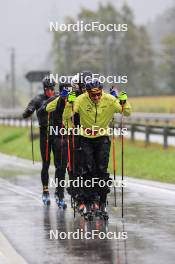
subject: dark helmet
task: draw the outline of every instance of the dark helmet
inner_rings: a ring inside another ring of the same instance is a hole
[[[55,80],[53,79],[55,78],[49,78],[51,77],[48,76],[44,77],[44,78],[42,82],[43,82],[43,89],[46,90],[48,88],[54,89],[54,88],[56,84]]]
[[[85,86],[86,86],[86,90],[89,91],[93,90],[94,88],[98,88],[99,90],[103,89],[103,84],[98,81],[100,80],[92,80],[92,82],[87,82]]]
[[[71,89],[71,82],[69,76],[64,76],[64,79],[61,79],[58,84],[59,88],[59,92],[60,92],[64,89],[69,90]]]
[[[72,88],[75,90],[80,90],[81,93],[84,88],[85,90],[85,86],[88,81],[92,79],[92,74],[93,76],[92,72],[88,71],[83,71],[79,73],[74,76],[73,77],[71,81]]]
[[[80,79],[81,83],[85,84],[84,85],[91,79],[92,79],[93,75],[91,71],[82,71],[80,74]]]

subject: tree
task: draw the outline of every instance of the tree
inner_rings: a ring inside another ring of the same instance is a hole
[[[161,63],[160,67],[161,69],[162,78],[164,83],[164,90],[169,93],[174,94],[175,92],[175,76],[174,72],[175,66],[175,6],[169,10],[168,14],[169,30],[167,34],[162,38],[162,43],[161,41],[162,46]]]
[[[162,68],[164,74],[164,78],[167,86],[167,90],[171,92],[175,93],[175,76],[174,72],[175,68],[175,33],[173,36],[173,34],[165,37],[162,42],[163,46],[163,50],[162,59],[163,59]]]
[[[137,26],[134,21],[134,16],[132,11],[126,3],[120,11],[115,9],[115,7],[111,4],[104,5],[100,4],[97,11],[93,11],[83,8],[78,15],[77,19],[69,17],[64,21],[74,24],[77,20],[82,21],[86,24],[94,21],[98,21],[103,24],[128,24],[128,31],[124,32],[93,31],[89,32],[84,31],[76,32],[71,31],[54,33],[53,50],[54,52],[56,69],[59,74],[74,74],[84,69],[92,70],[93,72],[102,74],[106,76],[110,75],[121,76],[128,76],[128,84],[124,84],[124,88],[128,87],[128,93],[132,95],[149,94],[155,88],[154,81],[154,65],[153,60],[154,54],[151,45],[150,40],[145,28]]]

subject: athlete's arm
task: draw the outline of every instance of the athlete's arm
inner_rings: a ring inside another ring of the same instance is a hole
[[[76,113],[78,113],[79,105],[79,99],[78,97],[76,98],[75,92],[73,92],[69,94],[67,103],[66,104],[63,114],[63,120],[65,121],[69,119]]]
[[[114,100],[114,104],[115,112],[118,113],[116,112],[122,113],[122,103],[123,105],[123,112],[125,116],[129,116],[131,114],[132,110],[131,106],[128,101],[127,98],[127,94],[125,92],[120,92],[119,97],[119,98]]]
[[[58,101],[60,97],[58,96],[57,98],[48,103],[45,107],[46,111],[48,112],[52,112],[56,110],[57,104]]]
[[[22,115],[24,117],[22,118],[27,118],[31,116],[34,112],[36,109],[36,98],[35,98],[31,100],[28,105],[24,111]]]

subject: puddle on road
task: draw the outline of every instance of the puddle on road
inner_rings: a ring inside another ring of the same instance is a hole
[[[173,247],[175,238],[174,224],[175,214],[174,206],[170,203],[165,205],[157,196],[154,203],[154,196],[149,197],[141,195],[139,191],[134,191],[130,190],[124,193],[124,206],[125,224],[123,225],[121,219],[121,193],[117,191],[117,203],[118,207],[114,209],[114,201],[113,194],[110,195],[108,209],[110,218],[108,224],[100,220],[96,220],[91,223],[87,222],[77,214],[75,220],[73,217],[73,212],[70,208],[70,197],[66,198],[69,202],[69,208],[64,212],[60,210],[55,206],[53,198],[50,208],[45,208],[30,196],[13,196],[12,192],[8,194],[4,191],[2,199],[6,201],[9,194],[14,203],[5,204],[5,208],[1,203],[1,213],[3,216],[0,221],[0,225],[21,254],[31,263],[49,263],[57,264],[58,263],[77,263],[89,264],[87,263],[104,264],[112,263],[119,264],[147,264],[154,263],[165,264],[173,264],[175,256]],[[41,188],[40,177],[40,171],[32,173],[29,169],[12,168],[2,168],[0,172],[0,176],[12,183],[31,189],[34,193],[39,194],[38,190],[34,188]],[[90,232],[94,230],[105,233],[110,232],[127,232],[128,236],[127,240],[105,239],[99,239],[97,236],[94,240],[82,239],[50,239],[50,230],[67,233],[79,230],[83,232]]]

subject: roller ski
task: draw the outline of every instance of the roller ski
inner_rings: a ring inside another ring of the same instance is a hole
[[[60,199],[58,195],[56,193],[55,196],[56,203],[60,209],[63,208],[61,209],[66,209],[67,208],[67,204],[65,203],[64,199]]]
[[[87,205],[86,205],[83,212],[84,218],[85,220],[89,221],[93,221],[93,213],[91,207],[91,205],[89,204]]]
[[[45,188],[44,187],[42,196],[42,200],[44,204],[44,205],[49,206],[50,204],[50,195],[48,189],[49,188]]]
[[[108,221],[109,217],[107,211],[106,204],[104,203],[100,205],[99,215],[100,219],[107,221]]]
[[[77,210],[80,215],[83,216],[84,215],[85,205],[84,203],[80,203],[78,206]]]

